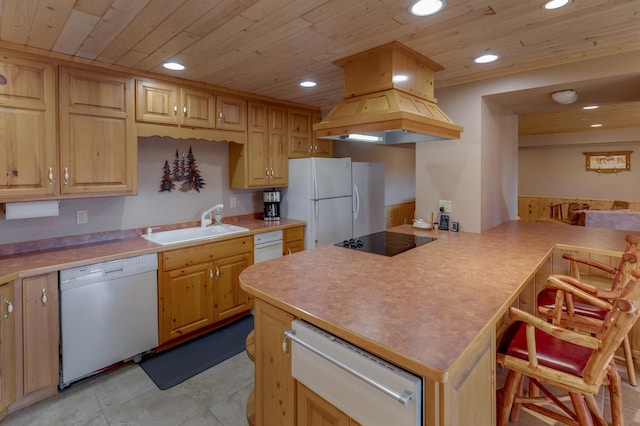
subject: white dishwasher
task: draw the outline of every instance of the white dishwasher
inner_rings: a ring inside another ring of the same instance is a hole
[[[277,230],[273,231],[270,231],[254,234],[254,263],[257,263],[283,256],[283,234],[282,230]]]
[[[139,355],[158,346],[157,274],[158,264],[156,254],[144,255],[84,266],[60,271],[61,361],[62,366],[59,388],[63,388],[75,381],[96,373],[113,364]]]

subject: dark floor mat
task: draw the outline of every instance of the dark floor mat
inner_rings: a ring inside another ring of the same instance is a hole
[[[221,362],[245,350],[246,338],[253,328],[253,316],[250,315],[231,324],[173,348],[147,358],[139,364],[160,390],[168,389]]]

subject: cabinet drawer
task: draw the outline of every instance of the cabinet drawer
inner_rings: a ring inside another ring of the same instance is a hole
[[[289,228],[285,230],[285,238],[286,242],[288,242],[296,240],[302,240],[304,237],[304,227],[302,226],[301,226],[293,228]]]
[[[253,252],[253,236],[238,238],[195,246],[187,248],[163,252],[161,255],[162,266],[162,270],[167,271],[182,267],[185,267],[214,260],[214,259],[247,252]]]

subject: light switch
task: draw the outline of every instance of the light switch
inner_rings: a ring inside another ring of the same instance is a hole
[[[77,224],[87,224],[88,222],[88,211],[86,210],[77,210],[76,212],[76,216]]]

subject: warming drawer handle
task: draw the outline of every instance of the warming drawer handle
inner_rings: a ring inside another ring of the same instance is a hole
[[[327,354],[314,347],[297,337],[293,328],[284,332],[285,336],[309,350],[359,379],[393,398],[400,403],[406,406],[413,397],[413,393],[407,390],[399,393],[365,375]]]

